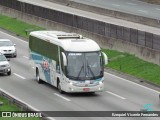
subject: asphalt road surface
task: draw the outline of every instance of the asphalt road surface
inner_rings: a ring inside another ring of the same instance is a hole
[[[74,1],[76,2],[85,4],[98,7],[108,9],[122,12],[131,14],[140,16],[156,19],[158,19],[159,21],[160,17],[160,5],[150,4],[136,0],[72,0],[70,1]]]
[[[62,5],[53,3],[54,2],[51,2],[43,0],[18,0],[20,1],[32,4],[39,6],[40,6],[51,9],[60,11],[76,15],[88,18],[93,19],[100,21],[102,21],[108,23],[117,25],[126,27],[131,28],[138,30],[144,31],[152,33],[159,35],[160,35],[160,29],[158,28],[153,27],[149,26],[136,23],[132,22],[119,19],[106,16],[97,14],[95,13],[90,12],[77,9]]]
[[[35,69],[31,65],[28,59],[28,43],[18,38],[12,36],[0,31],[0,38],[7,38],[12,40],[16,45],[18,54],[16,58],[11,58],[10,64],[12,68],[12,72],[11,76],[7,76],[1,75],[0,78],[0,88],[4,90],[12,95],[28,104],[41,111],[140,111],[140,109],[143,109],[145,104],[151,104],[151,108],[155,111],[160,110],[160,105],[158,97],[159,92],[143,86],[137,84],[108,73],[105,73],[105,88],[104,92],[93,94],[59,94],[57,89],[47,84],[38,84],[35,80]],[[85,120],[102,120],[109,119],[114,120],[112,119],[122,120],[126,119],[127,120],[136,120],[137,118],[95,118],[91,117],[92,118],[85,118]],[[53,118],[59,120],[63,120],[63,119],[67,120],[84,119],[82,118]],[[148,120],[159,119],[157,118],[139,118],[137,119],[144,120]]]

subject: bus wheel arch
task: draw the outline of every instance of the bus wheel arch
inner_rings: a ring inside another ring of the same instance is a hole
[[[36,66],[36,79],[38,83],[42,83],[42,80],[40,78],[39,70]]]
[[[61,79],[57,78],[57,88],[60,93],[63,94],[64,92],[61,88],[60,80]]]

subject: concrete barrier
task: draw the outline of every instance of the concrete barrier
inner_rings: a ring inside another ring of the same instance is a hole
[[[46,0],[49,1],[63,5],[68,6],[79,9],[92,12],[99,14],[108,16],[117,18],[129,21],[138,23],[151,26],[155,27],[159,27],[160,29],[160,20],[156,19],[150,18],[145,17],[131,14],[117,11],[113,10],[106,9],[102,8],[89,5],[81,4],[83,3],[78,3],[74,1],[68,0]]]
[[[94,40],[103,48],[111,49],[120,51],[129,53],[134,54],[138,57],[152,63],[159,64],[160,66],[160,51],[153,50],[153,49],[138,45],[133,43],[118,39],[115,39],[97,34],[84,30],[72,27],[71,26],[59,23],[49,20],[28,14],[22,12],[9,8],[2,6],[0,6],[0,13],[6,15],[11,16],[15,18],[19,19],[25,22],[37,25],[43,27],[47,29],[63,31],[69,32],[73,32],[81,34],[84,36]]]
[[[10,104],[13,104],[21,108],[21,111],[28,112],[38,112],[36,113],[40,112],[39,113],[41,112],[39,111],[35,108],[22,101],[9,93],[1,89],[0,90],[0,96],[4,97],[4,98],[8,99]],[[45,113],[41,113],[43,117],[42,119],[45,120],[56,120],[52,118],[47,116]]]

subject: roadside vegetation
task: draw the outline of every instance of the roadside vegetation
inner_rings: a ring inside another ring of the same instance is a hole
[[[14,33],[18,36],[21,36],[26,38],[28,37],[28,33],[29,31],[38,30],[42,30],[43,28],[33,25],[30,24],[26,24],[25,22],[18,20],[15,18],[9,17],[2,15],[0,15],[0,27],[6,30],[10,31]]]
[[[110,61],[108,65],[105,67],[107,67],[120,71],[120,72],[129,74],[137,77],[140,78],[144,79],[153,83],[156,84],[160,85],[160,66],[156,65],[152,63],[147,62],[138,58],[134,55],[128,54],[129,53],[124,53],[112,50],[108,50],[104,49],[103,50],[108,56]],[[26,30],[40,30],[45,28],[38,27],[34,25],[29,24],[18,20],[17,19],[4,16],[0,15],[0,27],[2,28],[10,31],[26,38],[28,38],[28,35],[26,34]]]
[[[103,49],[103,50],[107,55],[109,59],[110,62],[109,63],[106,67],[108,67],[119,71],[125,73],[132,75],[138,78],[144,79],[153,83],[156,84],[160,85],[160,66],[156,65],[157,64],[150,63],[138,58],[134,55],[133,55],[126,53],[120,52],[113,50],[109,50]]]
[[[160,0],[140,0],[146,2],[153,4],[160,4]]]
[[[0,96],[0,102],[3,102],[3,104],[4,105],[0,106],[0,112],[9,111],[21,111],[20,108],[19,108],[15,105],[10,103],[6,98]],[[42,120],[39,118],[32,118],[34,117],[26,118],[19,118],[17,117],[13,118],[5,117],[7,118],[0,117],[0,120]]]

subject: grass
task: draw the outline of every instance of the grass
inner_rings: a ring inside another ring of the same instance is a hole
[[[137,77],[140,78],[150,81],[153,83],[160,85],[160,66],[156,65],[157,64],[150,63],[136,57],[134,56],[136,55],[132,55],[125,53],[120,52],[113,50],[104,50],[103,48],[103,50],[108,56],[110,60],[109,64],[106,66],[113,69],[115,69],[124,73],[126,73]]]
[[[106,66],[112,68],[125,73],[150,81],[153,83],[160,85],[160,66],[147,62],[138,58],[133,55],[132,55],[125,53],[120,52],[113,50],[109,50],[103,49],[104,52],[106,52],[110,60],[109,64]],[[28,24],[26,23],[13,18],[8,17],[1,15],[0,16],[0,27],[1,27],[19,35],[27,38],[29,36],[24,32],[29,29],[40,30],[44,29],[45,28],[41,28],[34,25]]]
[[[4,112],[5,111],[19,111],[20,112],[21,111],[20,108],[19,108],[15,105],[14,104],[10,104],[8,100],[5,98],[0,96],[0,102],[3,102],[3,104],[4,105],[0,106],[0,111]],[[32,117],[28,118],[17,118],[19,117],[12,118],[8,118],[10,117],[4,118],[0,117],[0,120],[42,120],[39,118],[32,118],[34,117],[30,118]]]
[[[0,111],[20,111],[20,109],[16,106],[12,104],[9,104],[9,101],[6,99],[0,96],[0,101],[4,103],[2,104],[4,105],[0,106]]]
[[[42,30],[43,28],[33,25],[29,24],[26,24],[26,23],[16,19],[17,18],[13,18],[2,15],[0,15],[0,27],[9,31],[11,31],[16,34],[26,38],[28,38],[28,34],[26,34],[27,31],[38,30]]]

